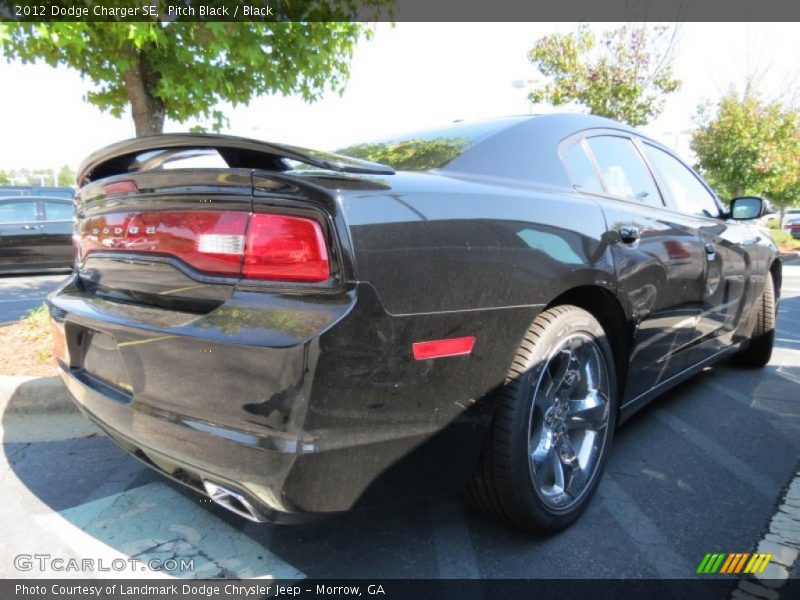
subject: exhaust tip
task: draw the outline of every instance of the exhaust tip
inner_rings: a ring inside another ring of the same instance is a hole
[[[203,484],[206,492],[212,501],[222,507],[246,519],[256,522],[264,522],[265,520],[246,498],[240,493],[236,492],[218,484],[204,480]]]

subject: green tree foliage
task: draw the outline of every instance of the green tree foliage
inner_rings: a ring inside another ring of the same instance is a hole
[[[59,171],[57,175],[58,185],[61,186],[76,186],[76,175],[75,171],[71,169],[68,165],[64,165]]]
[[[530,92],[529,98],[532,103],[546,102],[556,106],[576,102],[588,108],[592,114],[608,117],[636,126],[645,124],[660,114],[663,109],[665,95],[679,89],[680,81],[672,77],[672,44],[675,34],[675,28],[625,25],[603,34],[600,41],[585,24],[575,32],[567,34],[552,34],[539,39],[529,53],[529,60],[547,79],[546,83]]]
[[[64,165],[57,173],[54,169],[46,168],[32,168],[13,169],[5,171],[0,170],[0,184],[26,185],[65,186],[75,186],[76,173],[68,165]]]
[[[337,150],[337,153],[389,165],[397,170],[414,171],[421,171],[442,167],[457,157],[469,143],[468,139],[463,137],[455,138],[440,137],[428,140],[410,139],[393,142],[367,143],[356,145]]]
[[[309,102],[316,100],[327,90],[342,91],[349,73],[349,62],[357,40],[372,32],[365,24],[347,22],[360,5],[354,0],[309,0],[304,2],[285,3],[286,14],[298,22],[163,22],[109,23],[76,22],[0,24],[0,44],[7,59],[28,62],[43,61],[52,66],[65,65],[76,70],[93,85],[87,96],[89,102],[118,117],[129,104],[138,136],[162,132],[165,117],[182,123],[193,118],[212,119],[216,131],[226,122],[218,103],[247,104],[252,97],[263,94],[297,94]],[[389,4],[391,0],[367,0],[366,4],[377,8]],[[121,0],[117,5],[139,5],[138,0]],[[87,4],[88,0],[76,0],[74,4]],[[167,0],[159,0],[162,10]]]
[[[777,103],[765,103],[749,91],[742,96],[731,90],[715,105],[705,104],[698,109],[699,128],[694,131],[691,146],[697,157],[697,166],[721,197],[728,198],[745,194],[764,195],[779,201],[781,205],[800,202],[800,112]]]

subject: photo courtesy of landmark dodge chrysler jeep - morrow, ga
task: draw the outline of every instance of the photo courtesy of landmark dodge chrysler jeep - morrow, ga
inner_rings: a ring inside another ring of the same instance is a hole
[[[555,114],[459,123],[394,139],[352,146],[333,154],[227,136],[184,134],[149,136],[115,144],[89,157],[78,172],[75,274],[49,297],[60,374],[79,408],[122,447],[154,468],[250,520],[288,522],[392,499],[463,489],[473,505],[517,529],[541,532],[565,528],[581,514],[598,485],[617,426],[651,399],[726,355],[745,367],[763,367],[771,356],[782,271],[776,247],[755,220],[765,212],[762,198],[736,198],[727,209],[703,180],[665,147],[622,124],[595,116]]]

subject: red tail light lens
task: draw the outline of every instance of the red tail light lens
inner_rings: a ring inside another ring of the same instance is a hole
[[[165,212],[118,213],[88,219],[83,223],[81,239],[81,256],[85,258],[91,252],[121,251],[139,254],[159,254],[177,257],[198,270],[214,274],[237,276],[241,274],[242,251],[248,218],[248,213],[212,211],[173,211]],[[217,240],[228,240],[226,245]],[[238,246],[230,240],[238,240]]]
[[[323,282],[329,277],[330,267],[325,239],[321,226],[317,221],[306,218],[269,214],[255,214],[251,217],[246,239],[243,273],[246,278],[309,282]]]
[[[134,213],[115,213],[87,219],[80,228],[79,257],[84,259],[94,252],[125,252],[137,254],[156,254],[176,257],[196,269],[205,273],[265,280],[311,282],[320,282],[329,279],[330,268],[325,237],[320,224],[313,219],[282,215],[216,211],[154,211]]]
[[[104,186],[104,190],[107,195],[117,195],[121,194],[134,193],[138,192],[138,186],[134,180],[123,180],[121,181],[111,183]]]

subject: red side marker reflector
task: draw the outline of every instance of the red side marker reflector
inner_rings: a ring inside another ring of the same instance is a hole
[[[473,348],[476,339],[473,335],[466,337],[412,343],[412,349],[415,360],[423,360],[437,358],[470,354]]]

